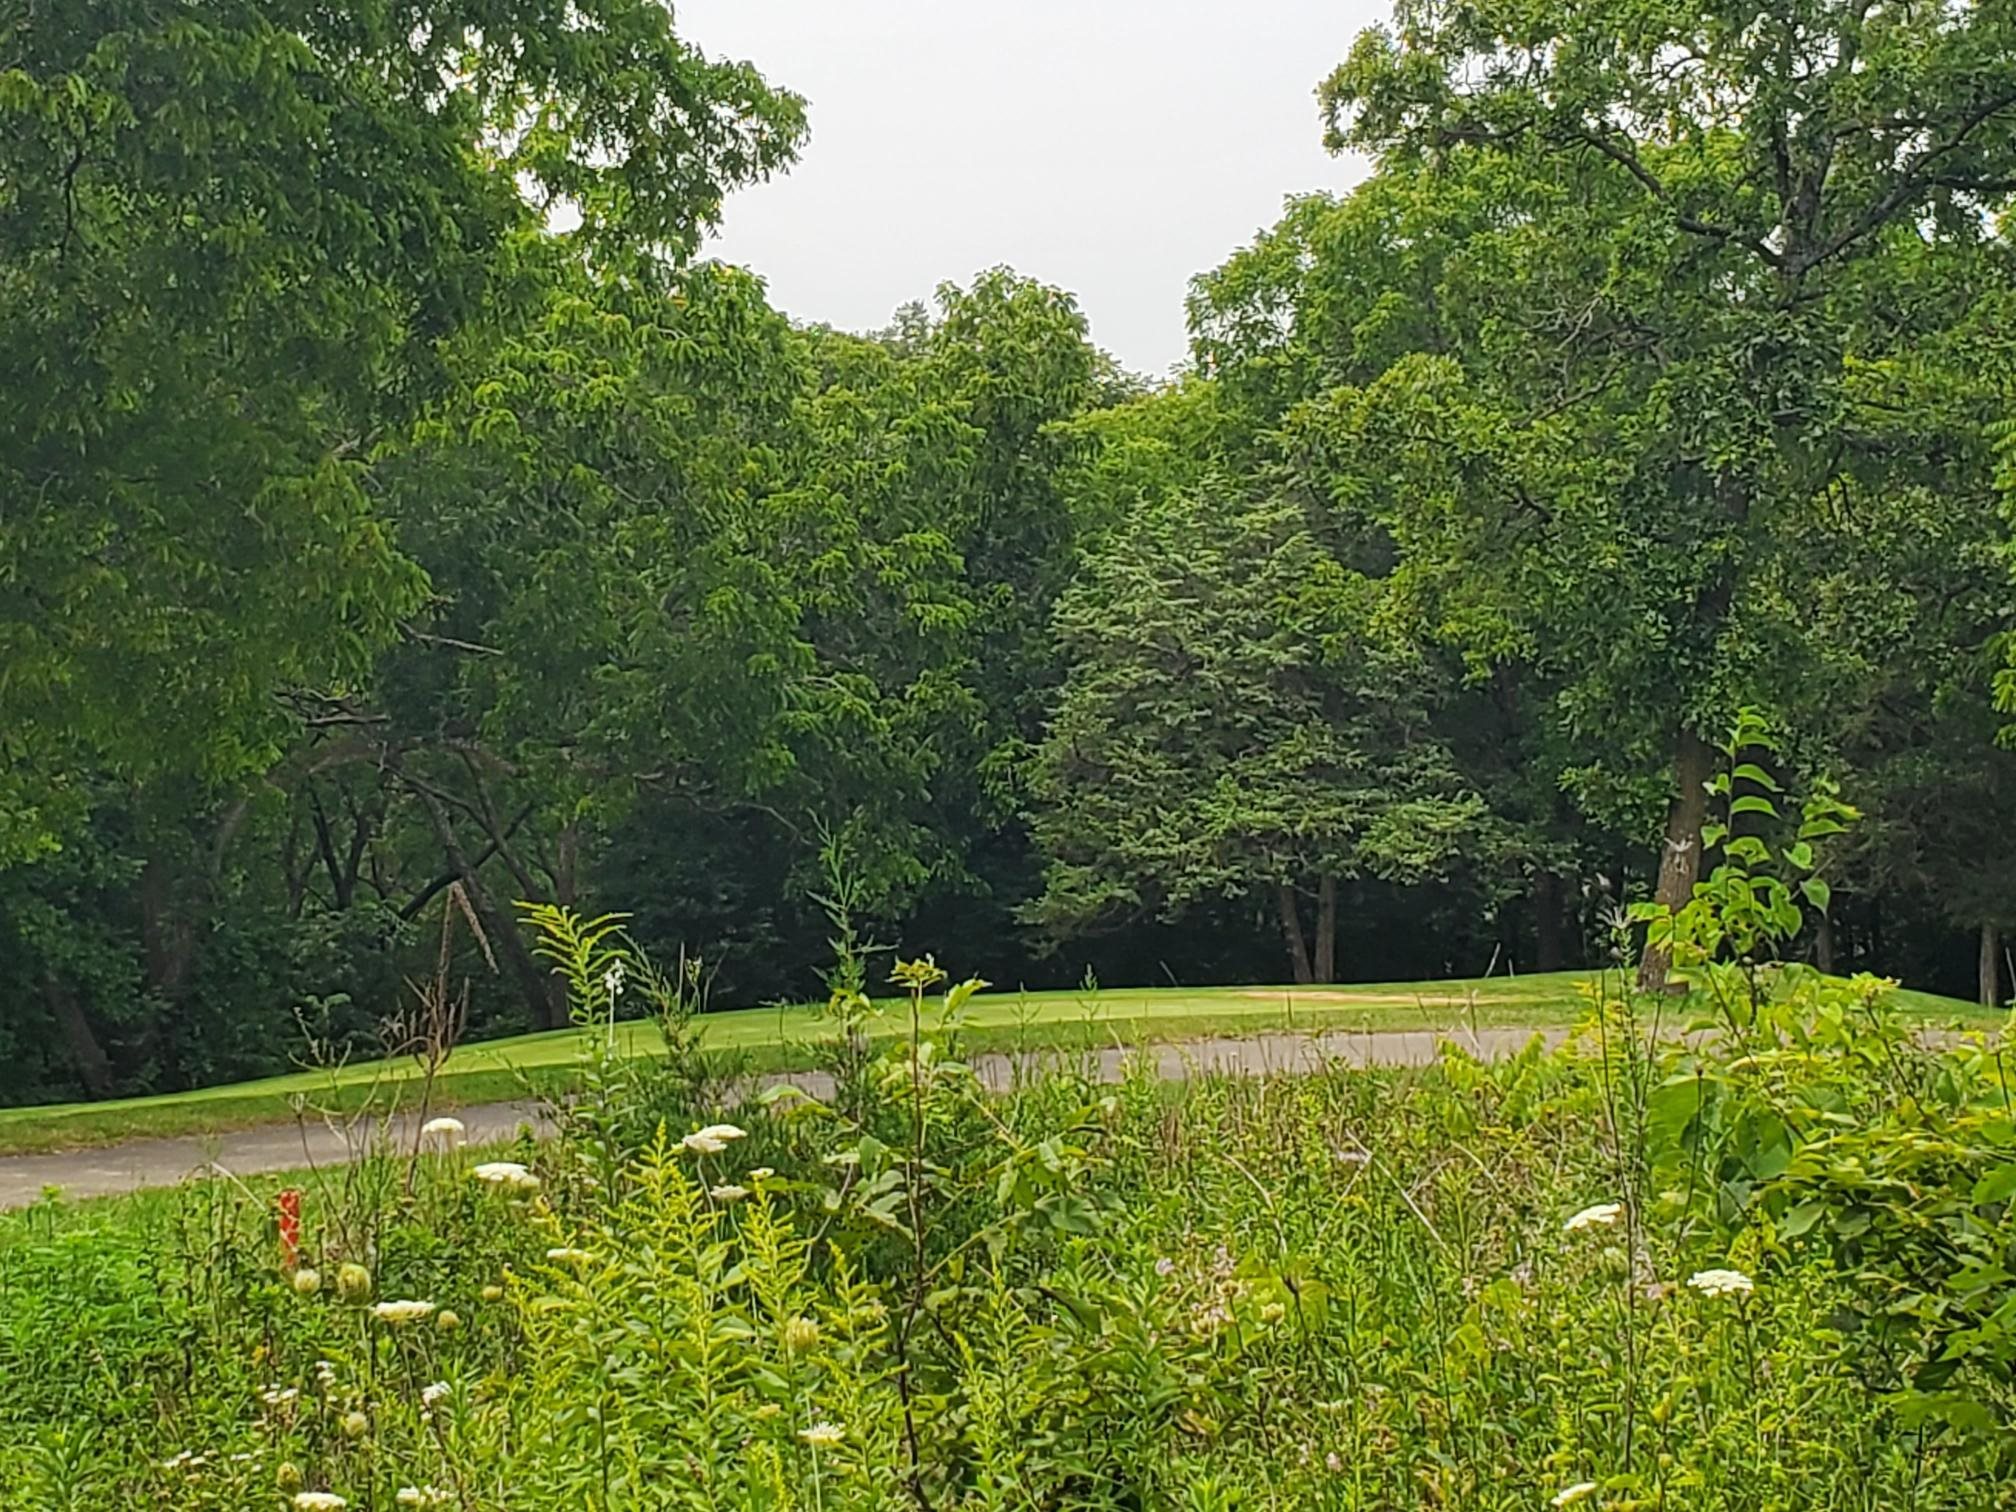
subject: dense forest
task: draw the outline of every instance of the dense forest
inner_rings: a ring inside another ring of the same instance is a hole
[[[1102,354],[1071,294],[998,267],[928,292],[872,335],[794,323],[750,273],[698,257],[727,195],[809,150],[806,104],[747,65],[704,56],[653,0],[101,0],[0,13],[0,1102],[164,1089],[284,1068],[308,1033],[367,1041],[429,951],[457,883],[494,957],[467,945],[480,1030],[562,1023],[565,1006],[513,920],[521,900],[629,911],[649,947],[700,958],[716,1005],[815,993],[836,893],[873,938],[955,957],[1002,984],[1372,980],[1564,967],[1603,956],[1621,904],[1686,896],[1700,864],[1713,744],[1746,707],[1779,735],[1781,763],[1757,781],[1833,785],[1862,816],[1823,862],[1817,960],[1999,1001],[2016,898],[2016,753],[2005,750],[2016,375],[2016,27],[2005,6],[1604,4],[1577,10],[1561,45],[1521,50],[1509,8],[1404,3],[1321,82],[1311,129],[1375,166],[1348,196],[1305,196],[1192,286],[1186,370],[1149,382]]]

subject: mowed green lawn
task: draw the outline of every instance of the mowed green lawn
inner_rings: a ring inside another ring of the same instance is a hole
[[[1551,1027],[1573,1023],[1585,1009],[1591,973],[1559,973],[1487,979],[1316,987],[1163,988],[984,994],[968,1006],[966,1044],[971,1052],[1019,1048],[1081,1048],[1313,1029],[1450,1029],[1467,1025]],[[299,1106],[346,1111],[368,1104],[389,1108],[414,1099],[418,1066],[411,1060],[354,1062],[336,1070],[311,1070],[188,1092],[99,1102],[0,1110],[0,1156],[108,1144],[135,1138],[205,1134],[293,1119]],[[470,1044],[453,1054],[434,1090],[436,1109],[509,1099],[563,1085],[575,1075],[582,1051],[582,1030],[563,1030]],[[831,1028],[814,1005],[713,1012],[699,1020],[707,1049],[734,1053],[752,1071],[812,1067]],[[1901,989],[1894,995],[1900,1010],[1932,1020],[1979,1019],[1979,1009],[1958,1001]],[[616,1026],[620,1049],[627,1054],[652,1054],[663,1047],[655,1023],[629,1021]],[[904,1027],[904,1010],[891,1001],[874,1028],[878,1037],[894,1036]]]

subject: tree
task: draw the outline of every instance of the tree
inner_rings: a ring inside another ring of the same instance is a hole
[[[385,507],[385,463],[427,408],[455,390],[457,359],[539,308],[554,272],[592,257],[656,288],[716,215],[724,191],[787,163],[804,135],[803,106],[741,65],[712,63],[682,41],[653,0],[194,5],[113,0],[85,7],[31,7],[0,39],[0,491],[9,501],[0,562],[0,864],[47,858],[110,813],[135,818],[114,849],[141,852],[135,881],[151,991],[178,1005],[195,979],[196,925],[228,869],[217,863],[264,787],[289,784],[327,757],[332,730],[429,599],[429,582]],[[60,977],[68,968],[40,928],[38,955]],[[563,234],[545,221],[563,203],[579,221]],[[29,893],[75,893],[57,876]]]
[[[1829,487],[1858,461],[1853,368],[1908,346],[1914,333],[1862,287],[1867,265],[1905,239],[1972,250],[1994,235],[1988,209],[2016,190],[2016,19],[2003,9],[1797,4],[1709,10],[1669,2],[1534,10],[1497,2],[1451,9],[1403,0],[1392,30],[1369,30],[1322,92],[1333,146],[1370,149],[1390,171],[1431,176],[1481,159],[1530,188],[1508,203],[1495,274],[1502,339],[1462,366],[1509,443],[1522,428],[1569,424],[1578,444],[1616,460],[1564,495],[1532,497],[1517,594],[1563,661],[1565,697],[1590,729],[1659,733],[1671,753],[1672,779],[1656,900],[1678,907],[1698,876],[1711,732],[1735,704],[1781,694],[1811,672],[1815,648],[1783,630],[1803,623],[1787,547],[1826,532]],[[1660,980],[1664,960],[1649,952],[1641,975]]]
[[[0,742],[4,858],[49,844],[97,768],[136,782],[187,777],[220,788],[274,768],[300,729],[279,692],[354,686],[426,595],[425,577],[395,539],[373,493],[373,457],[443,384],[442,346],[522,307],[528,248],[547,206],[565,201],[581,218],[569,242],[602,253],[683,254],[714,216],[724,190],[787,163],[804,133],[802,105],[741,66],[711,63],[674,35],[668,10],[648,0],[540,0],[188,5],[111,0],[86,6],[31,7],[0,41],[0,488],[13,503],[0,542]]]
[[[1339,884],[1361,875],[1415,880],[1440,875],[1480,822],[1481,803],[1463,792],[1420,704],[1418,678],[1406,648],[1386,643],[1376,631],[1378,584],[1341,566],[1321,548],[1294,509],[1274,499],[1248,504],[1221,482],[1147,501],[1094,554],[1057,609],[1057,632],[1070,669],[1034,765],[1035,833],[1048,860],[1044,891],[1026,917],[1053,930],[1076,930],[1147,915],[1177,917],[1206,897],[1272,897],[1295,981],[1334,980]],[[1318,901],[1313,949],[1299,898],[1312,891]]]

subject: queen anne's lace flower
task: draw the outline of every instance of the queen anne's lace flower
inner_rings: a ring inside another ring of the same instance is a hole
[[[466,1133],[466,1126],[460,1119],[450,1116],[440,1116],[428,1120],[422,1127],[420,1132],[425,1137],[439,1137],[451,1142],[460,1140]]]
[[[1572,1233],[1591,1227],[1613,1225],[1623,1213],[1622,1204],[1612,1202],[1595,1205],[1584,1209],[1571,1216],[1563,1225],[1563,1232]]]
[[[1551,1505],[1556,1508],[1562,1508],[1574,1505],[1589,1498],[1597,1492],[1599,1486],[1594,1482],[1581,1482],[1564,1488],[1552,1498]]]
[[[1708,1297],[1747,1296],[1755,1290],[1754,1283],[1746,1274],[1735,1270],[1716,1268],[1697,1272],[1689,1278],[1688,1285]]]
[[[347,1499],[334,1493],[315,1491],[302,1491],[293,1494],[292,1505],[296,1512],[343,1512],[348,1506]]]
[[[721,1154],[730,1142],[746,1137],[746,1131],[732,1124],[715,1124],[700,1129],[684,1137],[681,1142],[686,1149],[701,1154]]]
[[[814,1448],[837,1446],[845,1436],[842,1426],[822,1421],[815,1423],[799,1432],[799,1437]]]
[[[429,1301],[411,1300],[393,1300],[374,1304],[372,1314],[381,1321],[397,1325],[421,1320],[431,1315],[435,1310],[435,1304]]]
[[[749,1195],[748,1189],[742,1186],[733,1184],[722,1184],[710,1188],[709,1195],[715,1201],[726,1204],[740,1201]]]
[[[592,1262],[595,1257],[591,1252],[583,1249],[570,1247],[557,1247],[546,1250],[546,1259],[556,1264],[570,1264],[582,1266]]]
[[[453,1500],[450,1492],[430,1486],[407,1486],[399,1489],[395,1494],[395,1502],[398,1506],[423,1508],[446,1506]]]
[[[451,1388],[446,1381],[436,1381],[423,1387],[419,1394],[423,1407],[432,1408],[451,1394]]]
[[[541,1180],[526,1167],[517,1162],[499,1161],[480,1164],[472,1168],[471,1175],[476,1180],[513,1191],[530,1193],[539,1189]]]

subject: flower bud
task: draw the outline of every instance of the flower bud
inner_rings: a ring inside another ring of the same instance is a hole
[[[303,1489],[305,1482],[301,1471],[292,1461],[282,1461],[276,1471],[276,1483],[279,1490],[283,1495],[290,1495]]]
[[[344,1415],[339,1422],[340,1430],[346,1438],[353,1440],[362,1439],[369,1431],[370,1423],[366,1414],[359,1410],[352,1410]]]
[[[370,1271],[362,1265],[354,1262],[346,1262],[339,1269],[337,1275],[337,1293],[344,1302],[356,1304],[368,1300],[373,1290],[373,1281]]]
[[[311,1267],[303,1267],[295,1271],[291,1279],[292,1289],[300,1296],[307,1297],[315,1295],[320,1289],[321,1279],[318,1271]]]
[[[436,1317],[436,1325],[438,1330],[445,1333],[454,1331],[460,1327],[461,1319],[453,1310],[441,1310]]]

